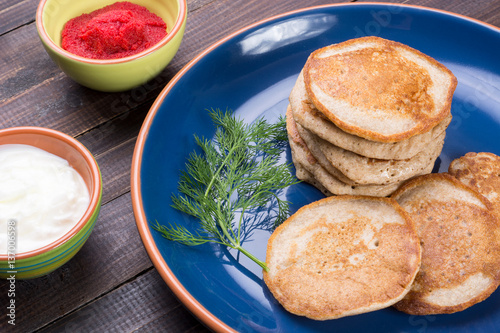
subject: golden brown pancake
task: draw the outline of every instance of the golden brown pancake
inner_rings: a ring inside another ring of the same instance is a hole
[[[313,134],[294,121],[293,116],[291,121],[298,134],[308,148],[309,152],[326,171],[341,181],[349,185],[384,185],[398,183],[418,175],[430,173],[434,166],[435,161],[441,152],[444,141],[444,132],[433,142],[428,145],[427,149],[406,160],[385,160],[368,158],[335,146]]]
[[[327,160],[344,175],[358,184],[372,184],[385,185],[403,181],[418,175],[426,174],[431,172],[437,159],[441,152],[444,142],[445,133],[443,132],[435,141],[429,144],[427,148],[409,159],[403,160],[388,160],[368,158],[335,146],[328,142],[317,137],[315,143],[323,153]]]
[[[420,246],[412,221],[400,206],[393,199],[356,196],[335,196],[326,198],[305,206],[300,209],[275,230],[268,241],[266,259],[269,272],[264,272],[264,280],[271,292],[287,311],[292,313],[318,320],[332,319],[376,310],[390,306],[402,298],[407,293],[418,270],[420,262]]]
[[[336,176],[341,173],[337,171],[333,174],[329,173],[319,162],[311,152],[307,145],[299,134],[294,119],[290,115],[290,108],[288,108],[286,120],[287,124],[287,129],[292,156],[292,160],[296,169],[296,177],[301,180],[305,181],[316,187],[326,195],[333,194],[367,195],[380,196],[387,196],[394,192],[402,182],[398,182],[385,185],[352,185],[352,181],[348,185]]]
[[[463,183],[473,188],[483,195],[493,204],[495,213],[500,217],[500,156],[487,152],[480,152],[478,153],[470,152],[451,162],[449,167],[448,172]]]
[[[296,171],[296,177],[316,187],[326,195],[342,195],[346,194],[351,195],[363,195],[384,197],[393,193],[401,184],[397,183],[385,185],[350,185],[343,182],[334,176],[330,174],[318,164],[311,164],[306,161],[304,163],[304,154],[302,149],[295,146],[294,143],[291,143],[292,151],[292,158]]]
[[[463,310],[487,298],[498,286],[500,282],[500,225],[496,216],[491,212],[492,206],[486,198],[446,173],[419,176],[405,184],[391,196],[405,209],[414,221],[422,247],[422,261],[420,270],[409,293],[394,306],[399,310],[411,314],[420,315],[452,313]]]
[[[304,80],[308,96],[317,109],[323,113],[329,120],[344,131],[370,140],[382,142],[398,142],[418,134],[427,132],[449,116],[451,103],[457,80],[450,70],[432,58],[406,45],[376,37],[364,37],[324,47],[313,52],[309,57],[303,69]]]
[[[428,132],[415,135],[405,140],[391,143],[371,141],[343,131],[317,110],[309,99],[305,86],[302,72],[301,71],[291,92],[289,99],[293,116],[297,123],[324,140],[329,142],[339,147],[367,157],[379,159],[391,159],[402,160],[410,158],[422,151],[446,130],[452,118],[451,114]]]

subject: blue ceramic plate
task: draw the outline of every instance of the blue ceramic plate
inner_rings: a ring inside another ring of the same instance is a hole
[[[435,171],[446,171],[451,160],[471,151],[489,151],[500,155],[500,29],[462,16],[420,7],[380,4],[351,4],[314,7],[274,17],[243,29],[210,47],[181,70],[160,95],[149,113],[139,136],[134,156],[132,174],[132,195],[137,224],[148,253],[164,280],[186,306],[208,326],[215,330],[233,330],[245,332],[489,332],[500,327],[500,290],[485,301],[457,314],[430,316],[410,316],[389,308],[371,313],[324,322],[314,321],[287,313],[274,299],[264,284],[259,266],[234,252],[214,245],[188,247],[168,241],[147,224],[156,220],[165,225],[172,222],[189,226],[196,222],[170,208],[171,194],[176,192],[180,171],[184,169],[187,155],[195,149],[194,134],[211,138],[215,131],[206,110],[210,108],[230,109],[249,123],[262,116],[272,122],[285,113],[288,95],[310,52],[326,45],[365,35],[375,35],[404,43],[433,57],[451,69],[459,80],[452,106],[453,121],[449,127],[443,151],[436,164]],[[303,182],[288,189],[284,195],[292,204],[292,211],[322,197],[319,191]],[[264,261],[266,246],[271,230],[256,230],[244,246]],[[291,161],[288,150],[283,157]]]

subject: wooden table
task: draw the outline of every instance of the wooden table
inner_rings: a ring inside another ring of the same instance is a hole
[[[8,325],[6,313],[8,286],[7,281],[0,281],[0,332],[32,332],[127,332],[131,331],[154,332],[206,332],[206,328],[180,304],[155,269],[146,253],[135,224],[130,195],[130,167],[135,142],[143,120],[155,98],[172,77],[189,61],[207,47],[221,38],[250,24],[271,16],[304,7],[343,1],[317,0],[306,1],[296,0],[188,0],[188,18],[185,36],[179,51],[171,63],[158,77],[147,84],[127,92],[115,93],[103,93],[87,89],[69,79],[48,57],[37,35],[35,20],[36,0],[2,0],[0,6],[0,128],[27,125],[43,126],[59,130],[77,138],[94,154],[101,168],[104,186],[101,212],[92,235],[78,254],[67,264],[47,276],[27,281],[16,281],[16,326]],[[426,6],[462,14],[500,27],[500,0],[485,0],[479,1],[411,0],[389,2]]]

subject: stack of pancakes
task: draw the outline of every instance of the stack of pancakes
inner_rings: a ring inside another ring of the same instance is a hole
[[[394,192],[402,182],[415,176],[430,173],[443,146],[446,129],[451,120],[450,110],[452,97],[457,83],[455,76],[444,66],[428,56],[403,44],[376,37],[364,37],[325,47],[315,51],[310,55],[290,94],[287,115],[287,128],[297,177],[314,185],[327,195],[340,194],[387,196]]]

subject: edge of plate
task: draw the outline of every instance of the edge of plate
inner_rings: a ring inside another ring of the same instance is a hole
[[[416,5],[401,4],[384,2],[365,2],[361,3],[338,3],[312,6],[289,11],[263,19],[239,29],[207,47],[185,65],[167,84],[160,93],[149,110],[139,132],[134,150],[131,168],[131,196],[133,209],[137,227],[146,250],[155,267],[163,279],[176,296],[199,320],[210,328],[218,332],[237,332],[210,312],[195,299],[180,282],[164,260],[155,243],[148,225],[142,203],[141,186],[140,178],[143,148],[155,116],[165,97],[186,72],[190,70],[195,64],[209,53],[227,41],[244,32],[262,24],[287,16],[316,9],[346,6],[369,6],[369,5],[412,8],[441,13],[466,20],[500,32],[500,28],[493,25],[461,14],[450,12],[445,10]]]

